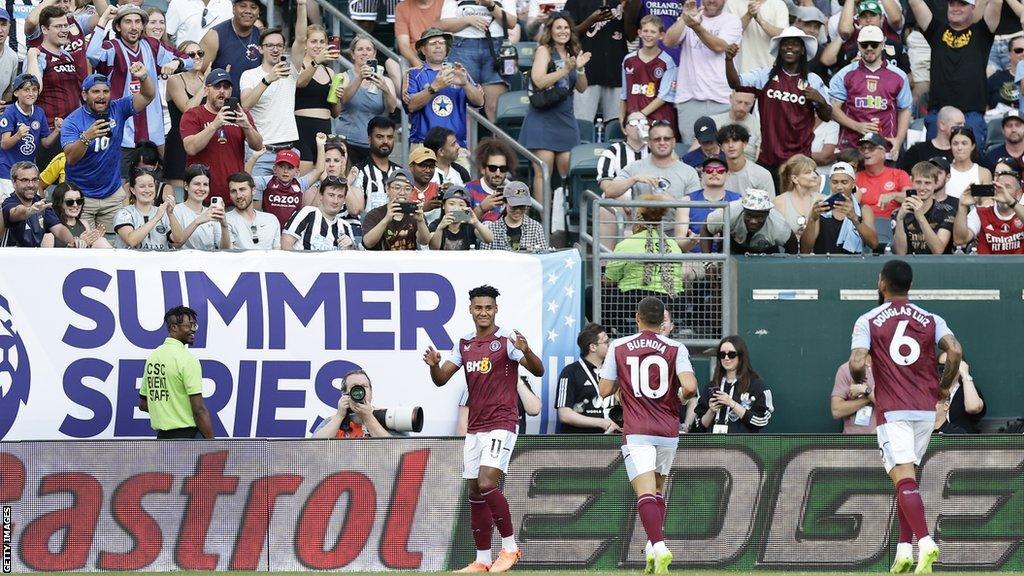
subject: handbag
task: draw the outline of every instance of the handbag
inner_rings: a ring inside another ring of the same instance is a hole
[[[488,41],[488,48],[492,57],[492,66],[497,73],[502,76],[510,76],[518,72],[518,51],[516,47],[508,42],[508,31],[509,27],[505,13],[501,10],[501,16],[500,23],[502,27],[501,45],[500,50],[496,50],[494,46],[493,38],[490,33],[490,26],[485,31],[485,35]],[[495,19],[492,16],[492,23]]]
[[[532,89],[529,95],[529,102],[532,107],[540,110],[544,110],[552,108],[560,104],[568,98],[571,93],[571,88],[557,83],[545,89],[541,90]],[[548,74],[557,70],[553,61],[548,64]],[[533,83],[531,79],[531,87]]]

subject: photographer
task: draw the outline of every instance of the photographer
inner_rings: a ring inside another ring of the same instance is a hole
[[[342,392],[336,413],[326,420],[313,433],[313,438],[344,438],[387,437],[392,436],[380,423],[373,413],[375,408],[372,403],[372,384],[367,374],[361,370],[354,370],[345,374],[342,380]]]

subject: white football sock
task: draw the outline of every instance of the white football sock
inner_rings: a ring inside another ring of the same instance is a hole
[[[510,552],[514,552],[518,550],[518,546],[515,540],[514,534],[510,536],[501,538],[501,544],[503,549]]]
[[[488,565],[492,564],[492,553],[490,549],[486,550],[476,550],[476,561],[483,564]]]

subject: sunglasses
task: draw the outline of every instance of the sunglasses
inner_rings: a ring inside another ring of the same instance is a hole
[[[76,205],[80,206],[84,206],[84,198],[79,198],[75,199],[68,199],[64,200],[64,206],[71,207]]]
[[[739,353],[735,351],[719,351],[717,355],[719,359],[736,359],[739,355]]]
[[[209,10],[208,8],[204,8],[204,9],[201,16],[201,27],[206,28],[208,24],[207,18],[208,16]]]
[[[862,48],[871,49],[875,49],[879,47],[880,43],[878,42],[860,42],[859,45]]]
[[[706,174],[712,174],[719,175],[727,173],[727,167],[720,165],[710,165],[703,168],[703,172]]]
[[[1012,51],[1015,54],[1020,54],[1024,53],[1024,47],[1015,47],[1017,48],[1013,48]]]
[[[634,127],[637,127],[643,125],[648,125],[648,121],[645,119],[632,119],[627,122],[627,125]]]
[[[190,58],[203,57],[205,57],[205,51],[203,50],[198,50],[194,51],[190,51],[186,53]]]
[[[499,165],[487,164],[486,169],[491,172],[499,172],[506,173],[510,170],[508,165]]]
[[[995,177],[1008,176],[1014,177],[1015,178],[1019,178],[1020,174],[1018,172],[1014,171],[999,171],[995,173]]]
[[[251,239],[254,244],[259,244],[259,240],[257,226],[254,224],[250,226]]]
[[[656,127],[664,126],[673,127],[672,123],[666,120],[655,120],[654,122],[650,124],[651,128]]]
[[[321,183],[321,187],[332,186],[348,186],[347,179],[332,175],[331,175],[323,179]]]

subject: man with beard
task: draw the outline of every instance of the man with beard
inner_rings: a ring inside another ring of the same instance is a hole
[[[142,62],[134,62],[130,68],[131,77],[140,87],[134,95],[111,100],[110,80],[106,76],[93,74],[86,78],[81,91],[84,104],[65,118],[61,130],[61,142],[66,158],[67,179],[79,185],[86,200],[81,218],[93,227],[101,226],[113,231],[113,217],[125,203],[125,192],[122,186],[122,173],[120,151],[125,132],[126,122],[137,113],[143,111],[156,96],[155,84]]]
[[[82,65],[77,64],[75,58],[67,49],[71,40],[70,26],[67,21],[68,13],[63,7],[51,5],[42,9],[39,14],[39,30],[41,34],[39,45],[28,49],[25,64],[25,72],[34,75],[40,80],[41,88],[37,102],[45,114],[51,131],[55,130],[55,118],[65,118],[81,104],[81,87],[88,72],[88,65],[84,53],[84,39],[82,47]],[[36,158],[37,166],[46,166],[54,156],[62,152],[59,146],[39,148]]]
[[[157,439],[214,439],[211,417],[202,396],[202,371],[198,359],[185,348],[194,343],[197,327],[197,312],[184,306],[178,306],[167,311],[163,320],[168,330],[168,337],[147,359],[139,392],[139,409],[150,414],[152,428],[157,432]]]
[[[1020,161],[1024,155],[1024,117],[1018,109],[1011,109],[1005,113],[1002,119],[1002,132],[1005,140],[1003,144],[986,152],[986,165],[990,168],[994,168],[997,162],[1001,158],[1011,157]]]
[[[99,32],[93,34],[87,49],[87,56],[97,72],[107,75],[110,79],[110,88],[112,93],[119,96],[128,96],[138,91],[138,86],[129,73],[129,68],[136,63],[144,65],[150,77],[155,78],[158,72],[165,77],[192,68],[192,60],[184,56],[180,57],[155,39],[145,36],[145,27],[148,21],[148,14],[142,9],[135,6],[118,7],[112,6],[100,17],[97,27]],[[126,137],[121,146],[122,168],[125,172],[137,142],[152,141],[162,150],[165,140],[164,116],[161,99],[153,99],[145,109],[126,122]],[[116,35],[112,40],[106,40],[108,22]]]
[[[240,108],[225,107],[225,100],[232,94],[234,83],[226,70],[216,69],[210,71],[206,79],[206,101],[203,105],[191,108],[183,114],[180,124],[180,130],[186,155],[186,167],[196,164],[202,164],[210,168],[210,194],[222,198],[226,204],[230,202],[227,185],[229,175],[242,171],[244,167],[245,144],[255,151],[263,148],[262,136],[256,131],[251,115]]]
[[[773,66],[755,70],[739,75],[733,61],[739,49],[739,45],[731,44],[726,51],[725,69],[730,88],[738,90],[754,91],[757,100],[761,124],[762,142],[758,163],[768,169],[777,178],[778,167],[793,155],[801,154],[811,157],[816,115],[823,123],[832,120],[832,110],[824,96],[829,93],[819,76],[808,72],[808,61],[812,59],[817,51],[817,40],[794,27],[788,27],[772,40],[770,52],[776,59]]]
[[[370,153],[370,157],[365,163],[358,167],[358,174],[355,182],[351,183],[353,189],[349,193],[363,194],[365,199],[365,212],[369,211],[387,204],[389,196],[385,182],[401,167],[390,160],[390,155],[393,149],[397,124],[386,116],[376,116],[368,122],[367,129]]]
[[[790,254],[797,253],[798,245],[797,238],[781,213],[775,207],[767,192],[763,190],[747,189],[742,199],[730,202],[729,211],[731,240],[730,249],[732,254],[767,254],[778,253],[781,249]],[[724,209],[717,209],[709,214],[700,234],[701,252],[708,253],[713,251],[714,240],[723,232]]]
[[[838,149],[855,147],[861,136],[868,133],[877,133],[891,142],[893,154],[900,150],[910,124],[912,100],[909,80],[903,71],[889,64],[882,57],[882,47],[885,39],[882,30],[876,26],[865,26],[859,31],[858,42],[860,53],[860,61],[851,63],[838,72],[830,82],[833,116],[841,126]]]
[[[466,183],[465,188],[470,200],[470,206],[481,221],[496,221],[501,215],[504,204],[504,187],[518,161],[515,151],[507,144],[495,138],[485,138],[479,142],[473,154],[479,178]]]
[[[205,55],[204,61],[209,69],[224,69],[230,74],[232,90],[231,96],[240,97],[240,80],[242,73],[261,65],[260,40],[260,30],[254,26],[260,15],[260,6],[257,0],[233,0],[233,17],[228,21],[218,24],[205,33],[200,43]]]
[[[231,231],[232,248],[240,250],[260,249],[264,250],[281,248],[281,225],[273,214],[256,210],[253,199],[255,183],[251,175],[246,172],[238,172],[229,177],[227,186],[235,209],[226,213],[225,217]]]
[[[39,195],[39,172],[35,165],[30,162],[21,161],[15,164],[11,170],[11,178],[14,184],[14,193],[5,199],[2,204],[2,223],[0,229],[6,229],[0,246],[39,247],[46,233],[51,233],[59,240],[71,246],[76,246],[75,239],[68,228],[63,224],[51,205],[44,197]]]
[[[403,96],[409,116],[410,128],[410,143],[422,143],[430,129],[440,126],[452,129],[460,146],[466,147],[466,120],[468,105],[479,107],[484,104],[484,91],[469,75],[466,69],[457,63],[448,69],[442,66],[448,57],[452,42],[452,36],[436,28],[429,28],[414,45],[423,59],[422,67],[410,69],[406,76]]]

